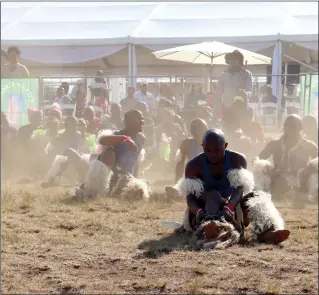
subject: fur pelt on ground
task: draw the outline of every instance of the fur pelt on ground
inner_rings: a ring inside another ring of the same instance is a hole
[[[105,164],[98,160],[94,160],[90,162],[89,169],[86,175],[83,185],[79,188],[76,189],[76,197],[95,197],[98,195],[105,196],[108,194],[110,181],[112,175],[112,171],[110,167],[106,166]]]
[[[271,191],[271,179],[268,172],[269,167],[272,167],[271,161],[259,159],[258,156],[253,162],[253,173],[255,185],[255,190],[262,190],[262,191],[270,193]]]
[[[272,201],[270,196],[266,192],[260,191],[254,191],[254,197],[250,198],[247,202],[248,212],[247,216],[252,226],[252,230],[253,238],[257,240],[257,236],[267,230],[280,230],[284,229],[285,224],[279,212]]]
[[[46,179],[48,181],[52,179],[54,179],[62,172],[64,168],[63,167],[64,165],[68,165],[68,158],[64,156],[60,155],[57,155],[54,160],[52,164],[50,169],[47,174]]]
[[[114,196],[118,198],[134,200],[135,199],[142,199],[146,200],[150,199],[151,191],[149,185],[145,180],[136,178],[131,174],[126,172],[122,172],[119,168],[115,168],[110,183],[110,189],[109,196],[113,197]]]
[[[215,238],[207,240],[199,240],[197,244],[199,246],[203,248],[204,249],[225,249],[233,245],[238,243],[240,238],[240,232],[236,231],[234,227],[231,223],[227,222],[223,222],[216,220],[212,221],[207,221],[203,223],[199,227],[196,232],[196,235],[202,235],[204,228],[212,222],[216,225],[217,229],[218,236]]]

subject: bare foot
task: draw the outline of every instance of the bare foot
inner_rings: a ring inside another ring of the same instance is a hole
[[[260,235],[258,239],[260,241],[258,242],[263,242],[271,244],[279,244],[288,239],[289,235],[290,235],[290,231],[286,229],[282,230],[272,231],[267,231]]]

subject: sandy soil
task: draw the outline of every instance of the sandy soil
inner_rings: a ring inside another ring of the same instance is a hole
[[[45,190],[33,185],[10,188],[2,185],[1,206],[2,229],[1,233],[2,245],[1,291],[5,294],[50,293],[60,294],[89,293],[164,293],[245,294],[318,293],[318,219],[316,206],[309,206],[302,210],[293,209],[288,201],[277,205],[291,231],[291,237],[281,247],[263,244],[255,246],[236,246],[225,250],[197,252],[188,246],[189,237],[172,235],[172,230],[165,228],[162,223],[170,220],[181,221],[185,205],[183,201],[169,201],[162,198],[147,203],[139,201],[134,203],[107,199],[100,199],[81,202],[72,200],[72,189],[64,188],[54,188]]]

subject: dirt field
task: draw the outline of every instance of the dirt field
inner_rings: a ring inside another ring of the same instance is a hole
[[[2,229],[1,233],[2,243],[1,290],[3,294],[50,293],[92,293],[164,293],[245,294],[249,293],[276,294],[284,293],[297,294],[305,293],[312,294],[317,293],[318,263],[318,231],[317,207],[313,206],[300,211],[291,208],[289,203],[277,204],[291,232],[291,238],[282,246],[261,245],[253,246],[235,246],[226,250],[203,252],[197,252],[187,247],[187,238],[171,235],[171,230],[163,227],[162,222],[170,220],[181,221],[185,203],[162,200],[149,202],[125,203],[110,199],[102,199],[86,202],[74,202],[71,197],[72,189],[58,188],[44,190],[30,186],[12,189],[2,186]]]

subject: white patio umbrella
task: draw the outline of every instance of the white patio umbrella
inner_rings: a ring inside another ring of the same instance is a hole
[[[271,64],[271,58],[246,50],[225,44],[225,43],[214,41],[211,42],[206,42],[167,49],[154,52],[153,53],[158,59],[162,59],[187,62],[195,64],[207,64],[211,65],[211,70],[210,79],[212,82],[212,71],[214,65],[226,65],[225,59],[225,55],[232,52],[236,50],[240,51],[244,57],[244,65],[256,65]],[[209,85],[211,89],[211,82],[210,81]]]
[[[183,46],[153,52],[157,59],[161,59],[179,61],[187,62],[195,64],[225,65],[226,65],[225,58],[225,54],[230,53],[236,50],[240,51],[244,57],[244,63],[248,65],[256,65],[271,64],[271,58],[246,50],[225,44],[221,42],[214,41],[210,42],[204,42],[202,43]]]

